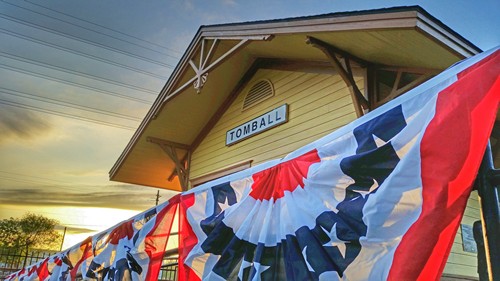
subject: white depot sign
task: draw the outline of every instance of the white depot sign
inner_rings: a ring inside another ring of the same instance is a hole
[[[266,113],[226,132],[226,145],[228,146],[259,133],[267,130],[286,122],[288,117],[288,108],[287,103],[281,106]]]

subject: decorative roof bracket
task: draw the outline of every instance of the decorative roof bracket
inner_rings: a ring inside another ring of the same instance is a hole
[[[212,56],[215,49],[219,41],[218,39],[214,39],[210,48],[210,49],[204,58],[205,52],[205,43],[209,40],[205,38],[201,40],[200,54],[198,67],[196,66],[193,60],[189,60],[190,65],[196,73],[196,80],[192,83],[197,93],[200,93],[201,89],[206,81],[208,75],[208,71],[205,71],[205,67],[207,63]],[[239,42],[242,43],[243,39]]]
[[[147,141],[159,145],[162,149],[175,164],[175,174],[178,176],[182,191],[188,190],[191,154],[191,146],[183,144],[169,141],[153,137],[147,137]],[[182,160],[178,157],[177,151],[178,149],[186,151],[186,154]],[[174,172],[167,178],[170,182],[173,178]]]
[[[352,70],[350,64],[350,60],[354,61],[363,67],[367,67],[370,63],[354,56],[327,43],[313,37],[307,36],[306,43],[311,45],[321,50],[330,60],[332,64],[349,88],[352,97],[356,112],[359,117],[363,115],[363,109],[370,109],[369,104],[367,100],[363,95],[357,86],[354,80]],[[343,59],[343,64],[339,59],[339,57]]]
[[[187,87],[192,84],[197,92],[200,93],[203,86],[207,80],[209,71],[213,69],[235,52],[251,41],[260,40],[270,40],[273,35],[261,35],[257,36],[250,36],[228,37],[203,37],[201,40],[200,52],[198,66],[192,58],[188,62],[194,71],[195,72],[195,76],[171,93],[168,95],[170,96],[174,95],[183,90]],[[220,41],[224,40],[240,40],[237,44],[220,56],[207,66],[214,54]],[[205,48],[211,39],[212,41],[210,48],[205,55]]]

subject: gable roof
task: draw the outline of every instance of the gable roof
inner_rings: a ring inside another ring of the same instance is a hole
[[[409,6],[374,10],[336,13],[313,16],[261,21],[201,26],[146,116],[109,173],[111,180],[181,191],[177,177],[169,179],[175,169],[175,164],[154,141],[159,139],[186,147],[195,148],[222,110],[229,104],[245,82],[243,77],[252,75],[260,59],[317,62],[327,61],[322,52],[305,43],[306,36],[312,36],[373,64],[403,67],[432,69],[439,71],[462,59],[480,52],[478,48],[418,6]],[[186,156],[185,149],[174,150],[180,160]],[[196,84],[203,86],[197,94]]]

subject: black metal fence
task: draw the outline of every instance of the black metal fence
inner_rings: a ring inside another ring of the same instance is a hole
[[[56,253],[56,252],[36,250],[29,251],[27,254],[16,249],[6,248],[0,248],[0,281],[2,281],[10,274],[20,270],[25,267],[43,260],[48,257]],[[173,281],[177,280],[178,264],[178,258],[173,254],[178,252],[176,250],[167,251],[163,260],[161,268],[158,277],[158,281]]]
[[[55,251],[51,251],[31,250],[26,253],[17,249],[9,248],[0,248],[0,280],[2,280],[8,275],[21,269],[25,267],[43,260],[48,257],[56,253]]]
[[[178,258],[176,257],[165,257],[162,264],[158,277],[158,281],[173,281],[177,280],[178,264]]]

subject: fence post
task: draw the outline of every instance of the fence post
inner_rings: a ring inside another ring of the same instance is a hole
[[[481,214],[483,229],[484,241],[489,279],[496,281],[500,281],[500,194],[499,190],[500,180],[500,170],[495,170],[493,162],[490,144],[488,144],[476,180],[476,186],[480,198]]]

